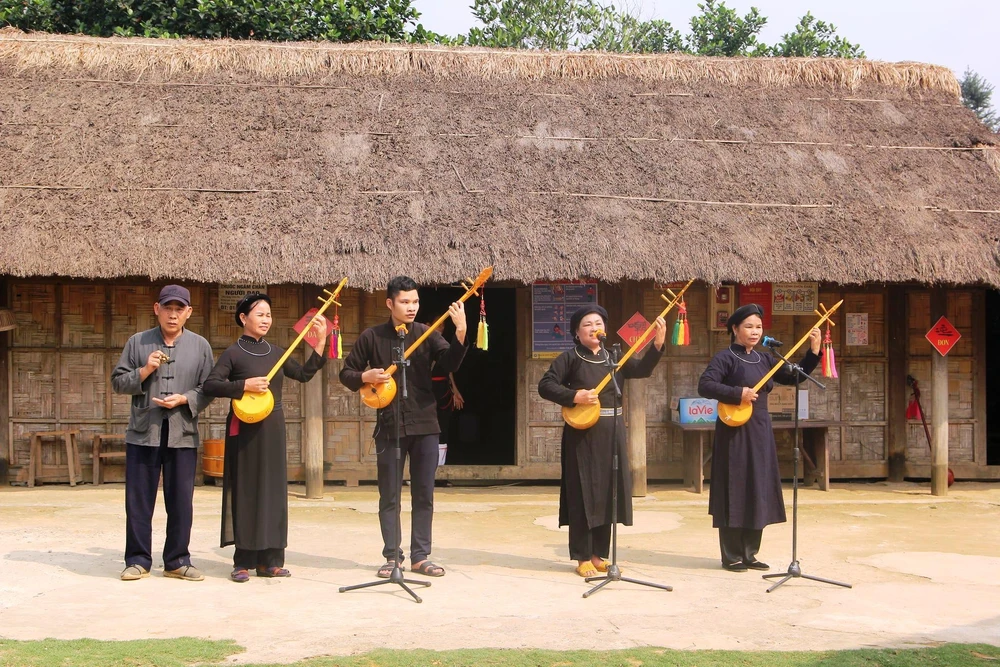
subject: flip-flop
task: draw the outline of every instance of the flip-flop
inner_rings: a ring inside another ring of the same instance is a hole
[[[411,572],[432,577],[441,577],[445,575],[445,569],[442,567],[428,560],[426,560],[419,565],[411,565]]]
[[[599,564],[594,564],[597,571],[601,573],[606,573],[608,569],[609,562],[605,560],[601,560],[603,561]]]
[[[578,566],[575,570],[578,575],[584,578],[598,576],[598,570],[592,562],[588,561]]]
[[[390,578],[393,569],[395,565],[394,561],[391,560],[384,563],[377,571],[376,576],[379,578],[386,579]],[[399,565],[401,572],[406,570],[402,562]]]

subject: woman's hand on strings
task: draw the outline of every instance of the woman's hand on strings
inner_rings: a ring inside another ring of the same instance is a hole
[[[742,391],[741,402],[746,403],[751,403],[757,401],[758,395],[752,388],[748,387],[744,387]]]
[[[582,389],[577,391],[574,397],[574,404],[584,404],[593,405],[599,403],[599,394],[593,390],[584,390]]]
[[[247,391],[257,393],[262,393],[268,390],[269,384],[269,379],[265,376],[260,377],[249,378],[244,381],[244,391]]]

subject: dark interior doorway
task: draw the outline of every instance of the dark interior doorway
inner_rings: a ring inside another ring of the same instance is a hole
[[[986,325],[985,338],[987,342],[986,349],[986,372],[987,430],[987,464],[992,465],[1000,465],[1000,350],[989,342],[997,339],[1000,334],[1000,291],[991,290],[986,292]]]
[[[448,448],[446,465],[512,465],[516,464],[515,419],[517,363],[516,352],[516,312],[515,289],[487,287],[485,293],[490,332],[488,350],[484,351],[474,347],[479,320],[480,300],[473,295],[466,302],[470,346],[462,365],[455,375],[455,382],[465,402],[463,409],[452,411],[447,426],[442,425]],[[429,324],[436,320],[461,293],[458,288],[420,288],[420,308],[417,320]],[[445,338],[450,341],[455,333],[450,318],[445,321]]]

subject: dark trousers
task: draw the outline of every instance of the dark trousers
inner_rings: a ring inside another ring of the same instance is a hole
[[[172,570],[191,564],[189,546],[193,517],[193,494],[197,460],[197,448],[168,448],[168,423],[164,421],[161,428],[161,441],[159,447],[128,444],[126,456],[126,538],[125,565],[139,565],[149,571],[152,566],[152,521],[161,472],[163,477],[163,493],[167,516],[166,535],[163,551],[164,569]]]
[[[398,496],[406,456],[410,457],[411,502],[412,506],[410,558],[412,564],[427,559],[431,552],[434,486],[438,457],[439,434],[400,437],[400,461],[396,461],[395,438],[376,440],[378,485],[379,489],[379,518],[384,545],[382,555],[387,560],[393,560],[395,551],[402,561],[400,523],[397,518]],[[394,480],[392,473],[394,466],[397,474]]]
[[[579,521],[571,520],[569,524],[569,548],[571,560],[584,561],[591,560],[593,554],[604,559],[609,558],[612,527],[610,523],[590,528],[584,515]]]
[[[285,554],[285,548],[273,548],[258,550],[249,550],[236,547],[233,561],[235,568],[252,570],[257,567],[265,568],[276,567],[280,568],[284,566]]]
[[[757,530],[737,527],[719,527],[719,536],[721,557],[723,565],[731,565],[741,562],[745,564],[754,562],[760,547],[762,535],[762,529]]]

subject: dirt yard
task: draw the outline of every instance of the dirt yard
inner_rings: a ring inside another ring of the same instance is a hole
[[[1000,643],[1000,485],[957,483],[946,498],[930,497],[927,484],[836,484],[833,491],[800,490],[799,557],[804,573],[852,583],[853,590],[795,578],[769,595],[759,573],[729,573],[719,567],[717,535],[707,514],[707,498],[670,486],[651,486],[650,495],[635,501],[636,526],[620,530],[619,559],[625,575],[674,586],[671,593],[617,581],[587,600],[580,596],[589,587],[575,575],[567,558],[566,533],[556,528],[557,487],[439,488],[437,493],[433,559],[448,568],[448,574],[420,592],[425,602],[416,604],[394,585],[340,594],[337,587],[373,580],[381,549],[375,488],[328,487],[323,500],[305,500],[302,486],[290,486],[290,530],[287,566],[294,576],[283,580],[252,578],[246,585],[229,582],[232,549],[218,549],[220,490],[209,486],[196,489],[192,556],[207,580],[193,583],[164,578],[158,553],[151,578],[133,582],[119,581],[125,530],[122,484],[0,489],[0,636],[16,639],[59,638],[135,639],[186,636],[234,639],[248,648],[235,662],[291,661],[317,655],[358,653],[378,647],[447,649],[468,647],[615,648],[650,645],[687,649],[809,649],[923,645],[950,641]],[[766,528],[760,557],[776,572],[787,569],[791,554],[791,523]],[[165,516],[158,507],[153,544],[162,544]],[[404,545],[408,545],[409,512],[404,512]]]

